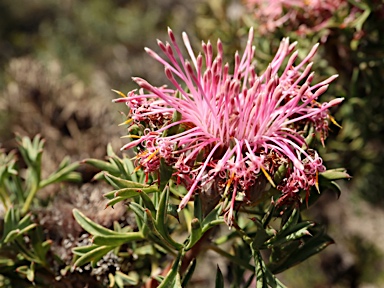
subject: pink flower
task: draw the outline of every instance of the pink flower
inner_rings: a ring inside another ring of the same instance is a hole
[[[287,167],[287,173],[278,186],[284,195],[292,195],[301,189],[307,189],[316,184],[317,173],[325,169],[320,158],[315,151],[308,149],[305,139],[311,126],[325,138],[328,125],[328,108],[339,104],[343,99],[337,99],[321,104],[317,101],[337,75],[316,84],[312,84],[313,76],[311,59],[319,46],[315,45],[308,55],[299,64],[295,64],[298,53],[295,49],[296,43],[290,44],[288,39],[283,39],[275,57],[263,73],[257,74],[253,65],[255,49],[252,45],[253,29],[250,30],[248,41],[242,57],[236,52],[233,69],[223,62],[223,44],[218,40],[216,56],[210,42],[202,44],[203,54],[195,55],[187,36],[183,32],[183,41],[190,58],[185,59],[172,31],[169,28],[170,43],[157,42],[166,57],[162,57],[149,49],[145,49],[150,55],[164,66],[166,75],[174,87],[155,87],[142,78],[132,78],[142,88],[138,93],[131,91],[127,97],[116,99],[115,102],[125,102],[130,108],[130,115],[136,128],[141,128],[139,135],[132,135],[133,141],[125,145],[122,149],[138,147],[137,164],[148,173],[159,170],[159,159],[163,159],[175,169],[174,176],[186,185],[188,192],[181,201],[179,208],[184,208],[194,193],[200,191],[203,186],[215,180],[220,184],[222,197],[231,199],[226,215],[228,223],[232,223],[235,198],[240,193],[245,196],[245,202],[255,196],[252,187],[262,179],[267,179],[274,187],[273,176],[282,164]]]
[[[299,34],[305,34],[318,31],[328,26],[335,15],[342,10],[348,8],[348,1],[344,0],[274,0],[270,1],[262,0],[248,0],[246,4],[254,10],[255,17],[262,24],[260,30],[264,32],[273,31],[277,28],[286,25]],[[353,8],[350,17],[355,17],[356,8]],[[346,20],[345,24],[350,21]]]

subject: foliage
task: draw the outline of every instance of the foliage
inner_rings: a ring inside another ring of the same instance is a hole
[[[27,279],[30,283],[43,284],[46,279],[36,277],[36,273],[40,273],[42,269],[48,275],[53,273],[51,266],[49,254],[50,248],[52,241],[45,238],[42,228],[39,224],[33,221],[34,216],[31,211],[38,206],[44,205],[37,195],[38,191],[49,185],[56,183],[71,181],[80,181],[81,177],[79,173],[74,171],[79,167],[79,162],[71,163],[68,158],[63,160],[55,171],[44,180],[41,175],[42,158],[44,143],[45,141],[38,135],[32,139],[25,137],[17,136],[18,147],[22,162],[17,160],[16,152],[11,150],[8,154],[1,150],[0,159],[0,196],[5,212],[4,219],[2,225],[0,244],[0,272],[6,279],[3,285],[5,285],[9,280],[9,284],[22,283],[22,279]]]
[[[89,245],[75,247],[73,262],[75,270],[90,262],[95,269],[100,261],[111,251],[119,257],[121,263],[135,259],[127,270],[122,267],[108,275],[110,287],[136,286],[146,283],[160,283],[160,287],[185,287],[192,278],[194,267],[200,261],[198,257],[210,249],[236,265],[232,271],[236,276],[233,283],[234,287],[246,287],[255,281],[258,287],[285,287],[274,275],[283,271],[299,263],[333,243],[332,239],[326,235],[321,227],[310,221],[303,221],[299,212],[315,202],[318,197],[318,191],[312,191],[305,206],[299,207],[276,206],[272,197],[272,203],[262,202],[252,207],[238,207],[235,226],[219,236],[215,232],[219,226],[225,223],[223,213],[226,201],[221,201],[209,211],[204,210],[202,197],[196,193],[193,202],[180,212],[175,210],[180,198],[185,192],[185,188],[173,182],[172,177],[173,170],[163,168],[160,177],[154,174],[146,176],[144,172],[135,168],[134,163],[127,157],[119,158],[108,145],[108,161],[86,159],[82,162],[102,170],[93,178],[105,181],[115,189],[103,195],[108,199],[107,207],[112,207],[123,201],[135,216],[137,228],[130,226],[122,226],[115,221],[113,230],[104,227],[90,219],[77,209],[72,210],[74,217],[81,227],[93,237]],[[32,207],[41,206],[38,202],[37,191],[54,183],[80,180],[78,173],[73,171],[80,165],[65,160],[59,165],[58,169],[47,178],[41,179],[41,167],[44,142],[38,135],[33,140],[18,136],[19,152],[27,168],[20,169],[15,152],[1,153],[1,199],[6,210],[0,244],[2,281],[4,285],[23,283],[23,279],[38,286],[50,285],[58,272],[52,263],[65,263],[52,253],[52,240],[46,238],[41,226],[38,222],[33,221],[34,215]],[[329,170],[319,175],[319,190],[331,189],[339,194],[338,188],[333,181],[349,177],[343,170]],[[224,279],[218,267],[215,287],[223,287]],[[158,266],[159,274],[153,274],[153,265]],[[233,247],[229,253],[224,247],[229,246]],[[252,276],[245,279],[250,271]],[[237,257],[239,253],[243,253],[243,257]],[[264,260],[266,255],[270,255],[268,260]]]
[[[300,215],[302,210],[307,208],[306,204],[297,208],[278,207],[273,203],[263,203],[247,209],[239,207],[237,225],[234,225],[233,230],[223,229],[220,236],[215,233],[220,225],[225,224],[223,214],[224,200],[205,215],[200,194],[194,195],[194,202],[178,213],[173,209],[185,192],[185,188],[177,185],[171,180],[163,189],[158,185],[160,182],[156,175],[151,175],[147,181],[153,185],[144,184],[145,174],[140,170],[135,169],[133,163],[127,157],[119,158],[109,149],[109,161],[86,159],[85,163],[104,169],[95,178],[102,178],[115,189],[103,195],[110,200],[107,205],[112,206],[121,201],[125,202],[129,210],[135,214],[137,230],[133,232],[130,227],[119,227],[113,231],[96,224],[77,210],[72,211],[76,220],[89,234],[93,235],[92,245],[74,248],[75,258],[75,267],[90,262],[94,264],[107,252],[113,250],[122,257],[136,258],[132,264],[137,283],[159,282],[161,287],[185,287],[192,277],[193,269],[187,264],[203,261],[199,256],[211,250],[226,258],[231,264],[236,277],[232,283],[232,287],[247,287],[256,280],[257,287],[286,287],[273,275],[290,268],[323,249],[333,242],[322,227],[310,221],[304,221]],[[348,177],[344,170],[329,170],[320,174],[319,186],[321,191],[328,189],[340,193],[334,181]],[[308,200],[310,206],[318,199],[318,191],[312,191]],[[223,287],[223,281],[218,267],[216,287]],[[153,274],[150,265],[155,265],[159,268],[159,274]],[[172,171],[161,176],[170,179]],[[223,247],[233,246],[231,253]],[[262,255],[270,255],[267,261]],[[251,277],[247,280],[246,277],[252,271]],[[180,240],[179,235],[183,235],[184,240]],[[151,257],[151,262],[146,261]]]

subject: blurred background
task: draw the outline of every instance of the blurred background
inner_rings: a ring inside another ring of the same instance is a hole
[[[116,96],[110,89],[120,90],[125,93],[136,88],[130,77],[140,76],[157,85],[165,83],[163,68],[144,53],[144,46],[158,51],[156,39],[167,40],[167,27],[171,27],[179,39],[182,31],[186,31],[198,52],[201,40],[214,42],[219,38],[223,41],[227,62],[233,61],[233,52],[242,48],[250,25],[255,28],[256,57],[259,71],[263,70],[275,52],[282,37],[289,37],[297,42],[304,56],[317,41],[322,44],[314,61],[317,81],[335,74],[340,74],[323,100],[345,96],[345,101],[340,108],[332,112],[335,119],[343,128],[333,125],[322,153],[327,167],[345,167],[353,178],[349,181],[340,183],[342,190],[340,198],[325,194],[306,216],[326,225],[329,233],[336,243],[303,264],[284,273],[280,278],[290,287],[384,287],[384,209],[384,178],[382,170],[384,163],[384,88],[384,1],[336,1],[329,7],[319,7],[309,1],[296,1],[305,6],[281,6],[265,5],[266,1],[194,0],[189,1],[175,0],[109,0],[35,0],[25,1],[1,0],[0,5],[0,147],[8,151],[16,147],[14,133],[32,137],[38,133],[47,140],[43,158],[43,174],[48,175],[67,154],[74,162],[88,157],[104,159],[108,142],[117,151],[125,142],[119,138],[127,132],[117,125],[122,119],[119,111],[122,107],[111,102]],[[64,193],[78,199],[71,192],[55,189],[40,197],[64,197],[57,194]],[[94,173],[82,167],[83,183],[88,183]],[[289,15],[289,21],[280,22],[284,14]],[[84,190],[78,189],[82,193],[92,193],[92,187]]]

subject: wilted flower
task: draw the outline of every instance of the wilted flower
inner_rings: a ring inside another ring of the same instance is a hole
[[[217,56],[214,55],[211,43],[202,43],[203,53],[196,56],[185,33],[183,39],[190,61],[184,58],[172,31],[168,30],[171,43],[157,42],[166,57],[163,58],[150,49],[146,49],[149,55],[164,65],[166,75],[174,87],[156,87],[141,78],[132,78],[143,89],[129,92],[127,96],[114,101],[125,102],[130,108],[129,118],[131,138],[136,138],[121,149],[138,147],[137,160],[138,167],[142,167],[146,173],[155,172],[160,168],[160,160],[173,167],[175,178],[186,185],[188,192],[181,201],[179,208],[185,207],[191,196],[213,181],[217,184],[218,190],[222,197],[230,201],[226,216],[227,222],[231,224],[236,196],[241,196],[245,204],[259,197],[253,193],[263,193],[265,186],[276,186],[282,193],[281,203],[297,200],[297,191],[308,190],[317,183],[317,174],[325,170],[320,157],[315,151],[308,148],[305,138],[317,131],[323,140],[327,135],[329,117],[327,109],[340,103],[343,99],[339,98],[326,103],[317,103],[318,97],[326,91],[328,86],[337,76],[333,76],[317,84],[311,85],[315,74],[310,72],[312,65],[311,60],[319,45],[315,45],[308,55],[299,64],[294,65],[298,53],[295,49],[296,43],[289,44],[289,39],[283,39],[275,57],[264,72],[258,75],[252,63],[256,48],[252,46],[253,34],[252,28],[243,55],[235,54],[233,72],[227,64],[223,64],[223,48],[220,39],[217,43]],[[275,183],[277,171],[281,174],[281,170],[285,170],[279,183]],[[264,186],[260,189],[254,188],[264,181]]]

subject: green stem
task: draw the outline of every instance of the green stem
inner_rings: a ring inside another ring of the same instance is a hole
[[[21,211],[21,214],[24,215],[28,212],[31,205],[32,201],[36,194],[38,190],[39,186],[37,183],[34,183],[27,197],[26,201],[25,201]]]

